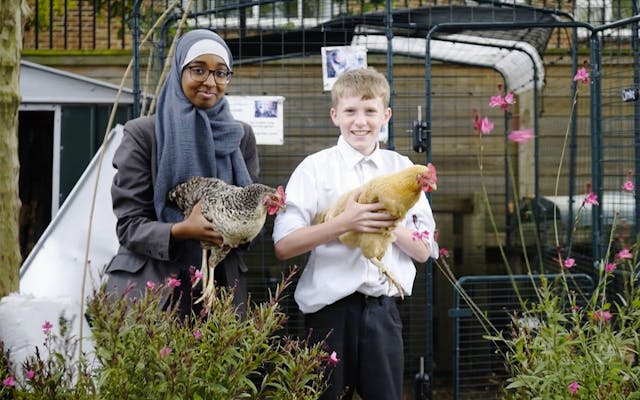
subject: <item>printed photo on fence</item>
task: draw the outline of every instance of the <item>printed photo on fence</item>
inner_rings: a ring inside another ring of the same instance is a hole
[[[337,46],[333,47],[321,47],[323,79],[323,89],[327,91],[331,90],[334,82],[340,75],[346,71],[357,68],[367,67],[367,50],[365,46]]]

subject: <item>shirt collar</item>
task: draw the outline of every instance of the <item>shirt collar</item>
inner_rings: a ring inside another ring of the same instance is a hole
[[[342,157],[346,161],[348,168],[354,168],[360,162],[364,160],[367,161],[371,161],[376,167],[380,165],[381,159],[381,155],[379,143],[376,143],[376,147],[373,152],[369,156],[365,156],[355,149],[340,135],[338,139],[337,147]]]

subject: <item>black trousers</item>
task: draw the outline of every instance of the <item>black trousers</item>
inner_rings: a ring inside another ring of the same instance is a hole
[[[384,296],[374,298],[355,293],[314,313],[305,315],[305,325],[312,343],[316,343],[325,339],[329,353],[336,351],[339,362],[330,372],[329,386],[320,400],[352,399],[355,390],[365,400],[400,400],[402,395],[403,368],[404,362],[402,332],[402,325],[395,299]]]

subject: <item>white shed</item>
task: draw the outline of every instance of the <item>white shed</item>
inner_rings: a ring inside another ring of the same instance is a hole
[[[20,240],[22,256],[26,257],[58,210],[102,143],[115,100],[118,96],[119,88],[113,84],[22,60],[20,75],[21,104],[19,110],[20,199],[22,203],[20,223]],[[126,89],[120,92],[114,123],[122,123],[131,118],[133,98],[132,90]]]

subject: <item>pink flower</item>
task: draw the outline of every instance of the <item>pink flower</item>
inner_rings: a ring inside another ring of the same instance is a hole
[[[3,381],[3,385],[7,387],[14,387],[16,384],[16,382],[13,376],[10,376],[4,380]]]
[[[172,349],[167,347],[165,347],[160,350],[160,355],[162,359],[163,359],[172,352]]]
[[[573,81],[578,81],[584,83],[588,83],[589,81],[589,75],[585,67],[579,69],[573,79]]]
[[[414,241],[417,240],[428,240],[429,238],[429,232],[425,230],[420,232],[418,231],[414,231],[412,234],[412,238]]]
[[[571,310],[574,311],[578,311],[582,309],[582,307],[578,305],[575,305],[571,307]]]
[[[504,102],[509,105],[515,104],[515,97],[513,92],[510,92],[506,94],[504,98]]]
[[[484,117],[483,119],[482,117],[480,124],[480,128],[479,130],[481,134],[489,134],[494,128],[494,124],[487,118],[489,117]]]
[[[571,258],[566,258],[568,259],[564,260],[563,265],[565,268],[569,269],[575,266],[575,259]]]
[[[491,97],[489,101],[489,106],[493,108],[501,106],[504,104],[504,101],[501,95],[500,95],[491,96]]]
[[[155,288],[156,284],[152,281],[147,281],[146,283],[146,287],[149,289],[151,289]]]
[[[444,248],[440,248],[439,253],[440,256],[445,257],[445,258],[449,256],[449,252],[446,248],[442,247]]]
[[[472,109],[474,122],[473,127],[474,131],[481,135],[490,133],[494,129],[494,124],[489,121],[488,117],[480,118],[479,114],[477,109]]]
[[[633,192],[635,189],[634,183],[632,181],[632,172],[633,171],[629,170],[627,172],[627,179],[624,183],[622,187],[622,190],[626,192]]]
[[[480,117],[477,109],[473,108],[472,110],[473,120],[473,130],[477,132],[479,132],[480,128]]]
[[[327,361],[330,366],[335,366],[340,361],[337,357],[337,353],[334,351],[333,351],[328,358]]]
[[[633,192],[635,188],[634,183],[629,180],[628,180],[626,181],[625,181],[622,187],[622,190],[626,192]]]
[[[202,333],[198,330],[197,330],[193,332],[193,335],[196,340],[200,340],[202,336]]]
[[[616,269],[616,265],[612,263],[607,263],[605,267],[605,271],[608,273],[611,273]]]
[[[202,272],[199,270],[194,266],[190,266],[189,273],[190,271],[190,283],[193,285],[199,280],[202,278]]]
[[[605,322],[609,321],[612,317],[611,313],[607,310],[603,311],[596,311],[593,316],[594,320],[599,321],[605,321]]]
[[[633,254],[630,252],[628,248],[624,248],[617,253],[616,258],[622,260],[627,259],[631,259],[633,258]]]
[[[598,199],[597,195],[592,192],[590,192],[585,198],[583,201],[583,205],[586,204],[597,205],[595,206],[599,205]]]
[[[534,137],[532,129],[526,129],[524,130],[515,130],[511,132],[508,136],[508,140],[519,143],[525,143],[532,139]]]
[[[45,335],[49,335],[53,326],[49,321],[45,321],[42,326],[42,330]]]
[[[503,97],[500,95],[496,95],[491,97],[489,102],[489,106],[493,108],[497,107],[501,107],[504,111],[508,111],[508,106],[515,103],[515,97],[512,91]]]
[[[181,285],[181,281],[180,280],[173,277],[169,278],[167,285],[172,288],[176,288],[180,286]]]
[[[577,392],[580,387],[579,383],[576,381],[575,381],[568,385],[568,387],[569,391],[575,396]]]
[[[35,376],[35,371],[33,370],[28,370],[26,374],[26,377],[30,380],[34,378]]]

